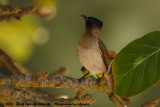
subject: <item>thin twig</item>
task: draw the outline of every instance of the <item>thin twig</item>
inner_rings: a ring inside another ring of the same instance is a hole
[[[10,58],[6,53],[1,50],[0,51],[0,61],[6,65],[13,74],[14,75],[20,74],[20,72],[17,68],[13,63]],[[3,72],[2,71],[2,73],[3,73]]]
[[[154,88],[160,85],[160,81],[159,81],[153,85],[152,88]]]
[[[25,67],[14,59],[10,57],[10,58],[13,63],[22,74],[32,74],[32,72]]]
[[[131,103],[131,102],[129,98],[127,97],[123,97],[119,96],[119,98],[123,104],[127,106],[132,104]]]
[[[83,98],[82,97],[83,90],[78,90],[77,95],[76,93],[76,98],[79,99]]]
[[[32,104],[37,102],[40,103],[45,103],[43,104],[49,103],[51,105],[72,105],[87,104],[85,105],[93,104],[95,102],[95,98],[92,97],[92,95],[87,94],[80,99],[75,98],[61,99],[63,98],[59,99],[47,98],[34,96],[25,92],[25,91],[13,88],[3,86],[1,87],[0,88],[0,94],[6,97],[9,97],[7,98],[12,100],[14,104],[17,103],[30,103],[32,106]],[[23,97],[23,101],[22,99]],[[16,100],[17,99],[19,100]]]
[[[52,74],[54,76],[63,76],[67,75],[67,74],[69,71],[67,68],[63,67],[60,68],[60,69]]]
[[[110,50],[108,51],[109,55],[109,58],[112,59],[119,53],[116,51]]]
[[[142,105],[139,107],[156,107],[157,103],[158,105],[159,99],[153,99],[151,100],[146,102]]]
[[[107,82],[109,87],[113,92],[114,86],[114,82],[113,78],[112,67],[113,63],[112,61],[108,67],[107,78]]]
[[[36,12],[37,8],[33,6],[32,6],[25,8],[20,11],[17,13],[15,13],[3,15],[0,16],[0,21],[5,21],[16,20],[14,19],[18,20],[23,16],[28,14],[32,14]]]
[[[33,14],[37,15],[41,17],[45,17],[50,15],[54,12],[53,11],[52,9],[45,11],[42,12],[41,10],[43,9],[40,9],[34,6],[27,7],[22,9],[20,9],[17,7],[7,6],[3,7],[5,6],[0,6],[0,21],[6,21],[17,20],[21,19],[21,17],[25,16],[23,15]]]
[[[15,6],[4,6],[0,5],[0,14],[11,14],[20,12],[21,10],[19,7]]]

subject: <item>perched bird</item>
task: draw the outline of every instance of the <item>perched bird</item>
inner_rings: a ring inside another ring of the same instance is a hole
[[[92,17],[88,17],[84,15],[80,15],[85,19],[86,26],[85,27],[85,31],[79,42],[78,46],[78,50],[77,50],[80,61],[85,68],[89,71],[89,73],[98,75],[101,74],[107,73],[107,70],[110,63],[110,60],[108,51],[104,44],[100,38],[103,25],[103,22],[100,20],[96,18]]]

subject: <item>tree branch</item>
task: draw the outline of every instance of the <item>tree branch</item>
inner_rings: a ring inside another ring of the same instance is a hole
[[[153,99],[151,100],[146,102],[142,105],[139,107],[156,107],[157,103],[158,105],[159,99]]]
[[[9,14],[1,15],[0,17],[0,21],[5,21],[16,20],[14,19],[18,20],[23,16],[28,14],[35,13],[36,9],[36,8],[32,6],[30,7],[25,8],[20,11],[16,13]]]
[[[109,88],[106,82],[102,87],[99,87],[99,85],[97,85],[97,81],[95,80],[86,80],[80,83],[79,84],[78,79],[70,78],[71,77],[59,76],[51,76],[49,75],[45,78],[40,79],[40,77],[38,80],[34,78],[37,74],[30,75],[32,74],[25,75],[21,74],[22,75],[17,75],[9,77],[4,77],[0,78],[0,85],[7,86],[11,86],[15,88],[19,88],[32,87],[48,87],[65,88],[69,88],[77,90],[96,90],[101,91],[107,93],[110,99],[113,103],[117,105],[117,107],[124,107],[124,106],[119,100],[112,92]]]
[[[13,103],[15,106],[17,103],[21,103],[22,105],[22,101],[24,103],[28,103],[32,105],[34,104],[32,103],[42,103],[46,104],[48,103],[53,106],[54,105],[69,105],[67,104],[71,105],[88,104],[86,105],[93,104],[95,102],[95,98],[92,97],[92,95],[87,94],[80,99],[74,98],[62,99],[64,98],[56,99],[52,98],[48,97],[48,98],[33,96],[33,95],[28,93],[24,91],[19,89],[11,88],[5,86],[1,86],[0,89],[0,94],[4,96],[6,97],[4,98],[10,99]]]
[[[52,74],[54,76],[65,76],[69,71],[67,68],[63,67],[60,68],[60,69]]]
[[[6,6],[0,6],[0,21],[4,21],[17,20],[21,19],[21,17],[23,17],[25,15],[31,14],[35,14],[41,17],[45,17],[51,15],[52,14],[52,10],[50,10],[51,12],[46,11],[48,12],[43,12],[39,11],[42,10],[34,6],[26,7],[28,8],[19,9],[18,7]]]
[[[15,6],[2,6],[1,4],[0,9],[0,14],[11,14],[20,12],[21,10],[19,7]]]
[[[65,88],[69,88],[77,90],[96,90],[104,92],[110,92],[110,91],[107,84],[103,85],[105,86],[99,87],[99,85],[97,85],[97,81],[95,80],[86,80],[80,83],[79,84],[78,79],[76,79],[64,76],[51,76],[49,75],[45,78],[42,77],[41,79],[39,78],[40,79],[35,79],[36,76],[40,74],[29,74],[25,75],[21,74],[20,75],[16,75],[1,77],[0,80],[0,85],[10,86],[19,88],[32,87],[50,87]]]
[[[160,85],[160,81],[159,81],[153,85],[152,88],[154,88]]]
[[[15,75],[18,74],[20,74],[20,72],[17,68],[13,63],[10,58],[6,53],[1,50],[0,51],[0,61],[6,65],[6,66],[10,71],[11,72]],[[2,71],[2,73],[3,73],[3,72]]]

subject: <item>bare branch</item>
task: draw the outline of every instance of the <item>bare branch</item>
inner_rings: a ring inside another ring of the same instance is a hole
[[[117,105],[117,107],[124,107],[124,106],[119,100],[112,92],[109,88],[106,82],[102,87],[99,87],[99,85],[97,85],[97,81],[95,80],[86,80],[80,83],[79,84],[78,79],[70,78],[71,77],[59,76],[52,76],[48,75],[47,77],[40,80],[35,80],[34,78],[36,74],[33,75],[17,75],[9,77],[6,77],[0,78],[0,85],[9,86],[20,88],[29,87],[50,87],[65,88],[69,88],[77,90],[96,90],[101,91],[107,93],[111,101]]]
[[[77,99],[81,99],[82,97],[83,90],[79,90],[76,95],[76,97]]]
[[[23,16],[28,14],[35,13],[36,9],[35,7],[31,6],[32,7],[28,7],[23,9],[17,13],[8,14],[1,16],[0,17],[0,21],[5,21],[16,20],[14,19],[18,20]]]
[[[13,75],[20,74],[20,72],[13,63],[10,58],[6,53],[1,50],[0,51],[0,61],[4,63],[9,69],[13,74]]]
[[[153,85],[152,88],[154,88],[160,85],[160,81],[159,81]]]
[[[114,86],[114,82],[113,78],[112,69],[113,62],[111,62],[108,68],[107,78],[107,82],[109,87],[113,92]]]
[[[0,14],[8,14],[17,13],[21,11],[21,9],[19,7],[15,6],[2,6],[1,4],[0,9]]]
[[[66,99],[69,97],[66,95],[52,95],[46,92],[41,90],[38,88],[23,88],[22,90],[31,95],[34,96],[46,98],[50,98],[57,99],[62,98]]]
[[[159,99],[153,99],[149,101],[148,101],[139,107],[157,107],[155,106],[159,103]]]
[[[34,6],[32,6],[22,9],[17,8],[19,7],[5,6],[0,6],[0,21],[7,21],[14,20],[18,20],[25,15],[31,14],[35,14],[41,17],[45,17],[50,15],[54,12],[52,11],[54,10],[50,9],[46,11],[43,11],[42,13],[41,9],[38,8]]]
[[[48,76],[48,73],[43,71],[42,71],[38,72],[38,73],[33,75],[33,80],[34,78],[36,82],[37,81],[44,79]]]
[[[0,78],[0,85],[10,86],[22,88],[27,87],[50,87],[65,88],[69,88],[77,90],[98,90],[103,92],[107,92],[110,91],[107,84],[103,85],[105,86],[100,87],[97,85],[97,81],[95,80],[86,80],[80,83],[79,84],[78,79],[70,78],[71,77],[59,76],[51,76],[49,75],[45,78],[38,80],[35,79],[35,76],[38,74],[29,74],[25,75],[22,74],[18,75],[8,76]]]
[[[125,107],[125,105],[114,95],[115,94],[111,92],[107,92],[107,96],[108,95],[110,100],[117,106],[115,107]]]
[[[110,50],[108,51],[110,59],[112,59],[119,53],[116,51]]]
[[[16,105],[18,103],[28,103],[32,105],[37,102],[39,103],[43,103],[45,104],[49,103],[49,105],[72,105],[87,104],[87,105],[92,104],[95,102],[95,98],[92,97],[92,95],[87,94],[80,99],[75,98],[63,99],[62,98],[60,99],[47,98],[34,96],[30,94],[29,94],[24,91],[18,89],[6,87],[1,86],[3,87],[0,87],[0,94],[4,96],[12,101],[13,101],[14,105]]]
[[[18,62],[12,58],[10,57],[9,57],[13,63],[22,74],[32,74],[32,72],[26,68]]]
[[[66,68],[63,67],[61,68],[57,71],[52,74],[54,76],[64,76],[70,71]]]
[[[131,103],[131,102],[129,98],[127,97],[123,97],[119,96],[119,98],[123,104],[127,106],[132,104]]]

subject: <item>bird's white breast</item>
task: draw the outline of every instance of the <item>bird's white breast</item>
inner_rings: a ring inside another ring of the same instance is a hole
[[[102,73],[106,72],[106,67],[102,58],[102,57],[99,47],[98,42],[97,42],[93,44],[89,44],[87,47],[87,44],[82,44],[78,46],[78,52],[79,58],[83,66],[88,70],[90,71],[88,72],[95,74]]]

